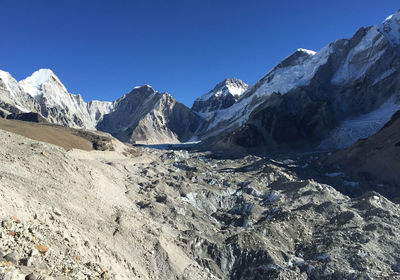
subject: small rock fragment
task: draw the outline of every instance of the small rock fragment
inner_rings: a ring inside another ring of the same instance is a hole
[[[7,229],[11,229],[12,227],[12,223],[9,221],[3,221],[2,224],[3,227]]]
[[[157,202],[161,203],[165,203],[167,199],[167,196],[165,195],[159,195],[155,197]]]
[[[25,278],[25,280],[36,280],[38,277],[33,273],[28,274]]]
[[[32,257],[28,257],[30,258],[24,258],[20,260],[20,263],[25,266],[29,267],[33,266],[33,261]]]
[[[61,216],[61,212],[56,208],[53,208],[53,213],[58,216]]]
[[[38,251],[42,254],[46,254],[48,251],[48,247],[46,245],[42,244],[38,246],[37,247]]]
[[[18,262],[18,257],[16,253],[15,252],[11,252],[13,253],[10,253],[4,256],[3,258],[7,261],[12,262],[10,263],[17,264]]]

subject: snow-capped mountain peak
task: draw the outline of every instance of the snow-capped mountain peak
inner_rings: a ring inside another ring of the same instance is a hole
[[[307,54],[311,56],[315,55],[317,52],[315,51],[302,48],[300,48],[295,51],[297,52],[302,52]]]
[[[242,81],[238,79],[231,78],[227,78],[224,82],[224,83],[230,94],[232,94],[234,97],[239,98],[249,87],[247,84]],[[222,94],[222,95],[227,94],[227,91],[223,91]]]
[[[143,89],[141,88],[154,90],[149,84],[145,84],[140,86],[135,86],[133,89],[133,90],[138,89]]]
[[[391,15],[385,19],[385,21],[378,26],[379,31],[382,33],[393,46],[399,46],[400,44],[400,10],[396,13]]]
[[[51,69],[40,69],[36,71],[31,75],[31,76],[25,79],[25,81],[29,81],[35,84],[42,84],[48,81],[52,76],[57,78],[54,73]]]
[[[230,94],[235,97],[239,97],[247,90],[249,86],[241,80],[232,78],[228,78],[223,81],[215,86],[215,88],[206,94],[198,98],[198,100],[205,101],[215,96],[216,97],[221,97]]]
[[[308,137],[318,142],[328,136],[327,132],[334,126],[338,126],[345,120],[351,120],[376,110],[394,94],[398,85],[400,46],[400,13],[398,12],[385,20],[382,24],[365,28],[360,28],[351,38],[336,40],[316,53],[305,49],[298,49],[284,59],[246,92],[235,104],[228,108],[220,110],[213,114],[200,112],[202,116],[210,116],[204,130],[207,137],[232,133],[228,141],[233,142],[251,138],[253,131],[255,138],[259,137],[267,142],[271,140],[280,143],[294,141]],[[364,127],[360,129],[374,133],[378,126],[372,128]],[[383,112],[390,118],[390,109]],[[370,126],[369,122],[358,122],[366,125]],[[296,115],[303,116],[300,118],[292,117]],[[383,121],[379,121],[379,125],[383,125]],[[285,127],[288,131],[282,132]],[[245,126],[246,130],[240,131]]]
[[[22,87],[23,87],[25,91],[33,97],[35,97],[43,94],[42,87],[42,85],[48,83],[52,81],[54,81],[60,85],[67,92],[66,88],[65,87],[51,69],[41,69],[36,71],[32,74],[32,75],[25,79],[19,82]]]
[[[155,91],[151,86],[145,85],[137,87],[114,102],[94,102],[85,103],[79,95],[70,94],[57,77],[50,69],[40,69],[18,84],[7,72],[0,72],[0,100],[22,111],[38,112],[51,122],[71,126],[103,130],[128,141],[180,141],[194,135],[203,140],[224,135],[230,142],[246,146],[246,139],[264,139],[259,142],[276,144],[311,141],[317,143],[327,138],[335,127],[344,130],[339,136],[349,134],[347,127],[357,135],[351,141],[361,135],[358,131],[372,133],[388,119],[393,110],[398,109],[398,100],[382,107],[393,95],[399,96],[400,78],[400,11],[386,18],[383,23],[365,28],[360,28],[351,38],[336,40],[317,52],[307,49],[299,48],[285,58],[251,87],[240,80],[229,78],[222,81],[207,93],[196,99],[191,111],[177,102],[168,94]],[[335,133],[335,142],[348,143],[349,138],[338,140]],[[375,125],[371,127],[371,118],[375,118]],[[381,114],[376,118],[376,110]],[[184,123],[186,128],[182,129]]]
[[[104,115],[109,113],[113,108],[113,103],[109,102],[93,101],[86,103],[79,94],[77,95],[69,93],[66,88],[52,70],[48,69],[41,69],[36,71],[30,76],[18,83],[11,75],[6,72],[0,71],[0,100],[14,107],[23,112],[39,112],[47,121],[73,127],[95,129],[96,124],[101,120]]]
[[[213,90],[195,100],[192,109],[203,117],[209,119],[213,116],[216,111],[225,109],[233,105],[243,94],[249,87],[246,83],[238,79],[228,78],[223,81],[215,86]]]

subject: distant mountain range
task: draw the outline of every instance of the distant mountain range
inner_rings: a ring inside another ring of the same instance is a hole
[[[85,103],[81,96],[69,93],[58,77],[51,70],[41,69],[18,83],[9,73],[0,71],[0,106],[3,116],[16,115],[26,112],[36,112],[49,122],[77,128],[95,129],[108,132],[123,141],[144,144],[179,143],[198,140],[216,149],[273,149],[283,147],[295,148],[300,147],[327,149],[344,148],[354,143],[357,139],[369,137],[380,129],[400,107],[400,13],[398,12],[377,25],[359,29],[350,39],[336,40],[318,52],[302,49],[297,50],[282,61],[251,87],[237,79],[227,79],[218,84],[215,88],[195,101],[191,109],[180,103],[167,93],[159,93],[147,85],[134,88],[131,92],[112,102],[92,101]]]

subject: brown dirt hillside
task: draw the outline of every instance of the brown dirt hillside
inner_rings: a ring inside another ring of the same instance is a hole
[[[89,131],[73,129],[57,125],[27,122],[15,120],[0,119],[0,129],[27,137],[31,139],[60,146],[67,150],[73,149],[90,150],[96,149],[97,150],[107,150],[112,149],[112,137],[101,133]]]

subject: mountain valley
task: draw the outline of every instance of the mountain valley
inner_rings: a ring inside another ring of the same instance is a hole
[[[400,10],[380,24],[359,29],[350,39],[336,40],[317,52],[298,48],[252,86],[236,78],[227,78],[196,100],[190,109],[169,94],[157,91],[149,85],[138,86],[114,101],[84,101],[81,95],[71,94],[50,69],[40,69],[22,81],[16,81],[8,72],[0,71],[0,257],[0,280],[127,279],[219,279],[223,280],[294,279],[400,279],[400,165]]]

